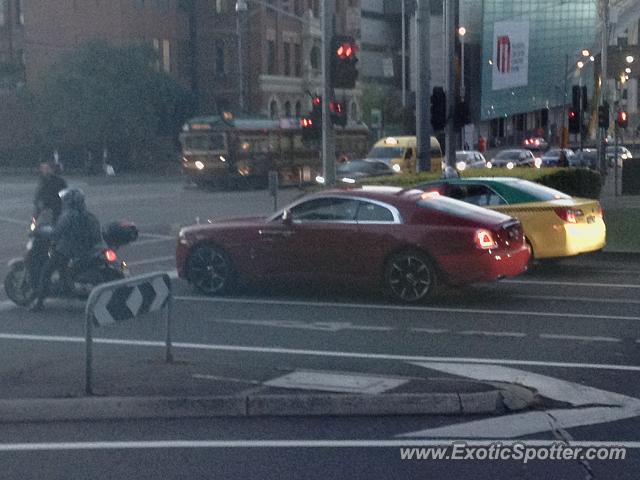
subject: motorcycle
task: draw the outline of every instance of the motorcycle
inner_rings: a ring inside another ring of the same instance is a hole
[[[95,247],[91,253],[81,258],[70,260],[64,272],[53,272],[48,297],[86,297],[96,285],[125,278],[130,274],[125,261],[120,261],[116,252],[117,249],[133,242],[138,239],[138,229],[133,223],[113,222],[104,226],[102,230],[103,243]],[[28,306],[35,298],[41,271],[45,264],[51,247],[52,215],[50,211],[44,211],[37,218],[33,216],[29,229],[26,251],[23,257],[13,259],[8,263],[9,271],[4,280],[4,287],[9,299],[20,306]]]

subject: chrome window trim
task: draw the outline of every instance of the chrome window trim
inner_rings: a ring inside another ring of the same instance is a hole
[[[380,221],[370,221],[344,220],[318,220],[308,221],[292,220],[294,224],[326,223],[343,224],[381,224],[388,225],[405,223],[398,209],[392,205],[381,201],[358,196],[342,195],[320,195],[310,198],[304,198],[294,202],[267,218],[266,222],[269,223],[281,216],[285,209],[292,209],[299,205],[308,201],[324,198],[353,200],[361,202],[370,203],[383,207],[391,212],[394,220],[386,222]]]

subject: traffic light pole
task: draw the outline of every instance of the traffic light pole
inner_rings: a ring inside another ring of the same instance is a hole
[[[335,159],[335,133],[332,125],[330,109],[330,104],[332,100],[331,68],[332,45],[334,10],[334,1],[321,1],[322,5],[322,37],[323,41],[322,56],[323,81],[322,122],[322,152],[324,185],[328,187],[335,187],[336,182]]]
[[[447,69],[445,81],[446,101],[446,109],[447,113],[446,120],[445,140],[446,146],[446,165],[455,169],[455,160],[456,140],[454,120],[456,103],[455,98],[455,29],[458,7],[458,0],[445,0],[445,43],[446,49]]]
[[[417,0],[416,20],[417,28],[416,35],[417,39],[418,79],[416,83],[416,123],[417,157],[417,172],[431,171],[431,142],[430,99],[430,44],[429,40],[431,15],[430,10],[430,0]]]

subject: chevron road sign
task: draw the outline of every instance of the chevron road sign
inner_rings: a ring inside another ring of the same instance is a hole
[[[173,300],[170,276],[165,272],[158,272],[102,284],[93,289],[87,301],[85,312],[86,322],[85,326],[86,340],[86,377],[85,390],[88,395],[92,395],[93,371],[93,330],[95,326],[104,326],[115,325],[124,321],[134,319],[146,314],[159,311],[164,309],[166,313],[166,362],[172,362],[171,341],[171,313]]]

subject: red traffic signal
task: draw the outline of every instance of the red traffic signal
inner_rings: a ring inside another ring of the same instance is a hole
[[[628,113],[625,111],[619,111],[617,115],[617,123],[620,128],[626,128],[628,124]]]
[[[336,49],[336,55],[341,59],[349,59],[353,57],[355,53],[355,44],[348,42],[340,43]]]
[[[356,65],[358,61],[356,54],[357,47],[355,39],[350,36],[334,36],[332,40],[332,49],[334,53],[331,56],[331,80],[334,88],[345,88],[350,89],[354,88],[358,77],[358,71]]]
[[[581,129],[580,120],[576,111],[571,109],[568,112],[568,114],[569,132],[575,134],[580,133]]]

